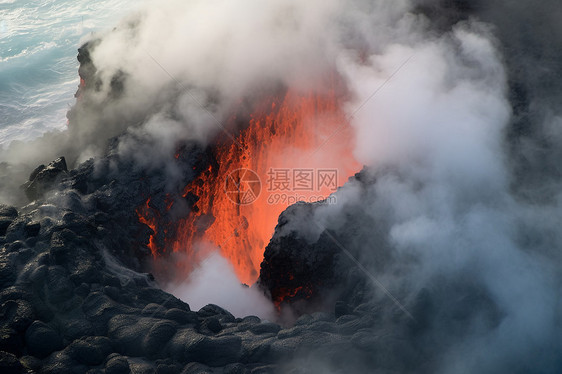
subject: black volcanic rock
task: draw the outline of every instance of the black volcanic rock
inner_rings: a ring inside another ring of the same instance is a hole
[[[187,361],[196,361],[214,367],[223,366],[237,362],[241,359],[242,353],[242,342],[240,337],[234,336],[211,337],[202,335],[198,335],[193,337],[185,346],[185,353]]]
[[[5,288],[11,286],[14,282],[16,280],[17,274],[16,268],[13,263],[9,258],[0,259],[0,287]]]
[[[66,348],[69,352],[69,356],[81,364],[91,366],[96,366],[101,364],[113,349],[111,341],[106,337],[91,336],[93,337],[87,337],[75,340]]]
[[[177,322],[183,325],[191,323],[198,323],[198,315],[194,312],[187,310],[175,308],[172,308],[165,312],[164,318],[170,320]]]
[[[0,351],[0,372],[4,374],[15,374],[24,373],[23,366],[20,362],[15,355],[4,351]]]
[[[16,208],[8,205],[0,204],[0,217],[15,219],[18,215],[18,212]]]
[[[8,228],[17,217],[18,216],[18,212],[16,208],[11,206],[0,204],[0,236],[4,236],[6,233]]]
[[[249,329],[252,333],[256,335],[269,334],[277,334],[281,329],[281,328],[278,324],[272,323],[263,323],[259,324],[256,324],[252,325]]]
[[[39,321],[35,321],[27,330],[25,336],[26,346],[30,354],[39,358],[43,358],[47,356],[51,353],[58,350],[62,347],[62,340],[59,334],[51,327]]]
[[[207,304],[196,313],[202,317],[211,317],[216,316],[220,321],[229,322],[233,322],[235,319],[233,315],[229,312],[222,308],[216,305],[212,304]]]
[[[162,320],[154,323],[144,338],[143,345],[143,349],[147,356],[153,356],[163,349],[168,342],[175,334],[177,330],[177,324],[171,321]]]
[[[69,275],[66,270],[61,266],[52,266],[48,268],[47,274],[48,273],[46,281],[46,292],[47,298],[50,304],[55,305],[62,304],[71,299],[74,293],[74,284],[69,279]]]
[[[390,259],[383,242],[377,237],[355,230],[359,225],[377,227],[378,223],[355,207],[344,207],[342,214],[344,226],[338,230],[332,230],[314,223],[314,214],[322,206],[322,202],[312,204],[300,203],[292,205],[280,215],[274,234],[265,250],[258,283],[277,305],[290,304],[297,311],[306,312],[308,307],[333,311],[337,299],[358,305],[363,300],[361,295],[365,288],[366,277],[358,272],[353,260],[361,257],[360,245],[372,245],[376,254],[377,266],[384,267]],[[365,170],[349,180],[365,189],[376,181]],[[345,312],[338,305],[338,314]],[[341,243],[346,243],[344,248]]]
[[[80,338],[85,337],[94,336],[95,332],[92,324],[87,320],[83,318],[75,318],[77,319],[72,319],[67,322],[63,334],[64,332],[63,338],[67,341],[73,341]]]
[[[0,217],[0,236],[1,236],[5,235],[6,231],[13,221],[13,219],[6,217]]]
[[[46,166],[42,165],[35,169],[31,174],[28,181],[22,186],[27,196],[30,200],[34,200],[44,195],[48,191],[52,189],[64,176],[66,176],[68,171],[66,161],[64,157],[60,157],[50,163]]]
[[[26,237],[35,237],[39,235],[41,227],[41,224],[38,222],[31,222],[27,224],[26,224],[24,228],[24,232]]]
[[[24,332],[33,321],[35,317],[32,305],[28,301],[19,299],[20,300],[10,300],[3,303],[0,307],[0,322],[3,327],[8,327],[20,332]]]
[[[122,356],[118,355],[114,355],[109,358],[105,364],[105,368],[106,374],[126,374],[130,373],[130,367],[128,362],[126,358]]]
[[[0,328],[0,351],[5,351],[17,355],[21,355],[24,345],[23,339],[20,333],[19,333],[13,329],[7,328]]]
[[[215,334],[219,333],[223,328],[218,318],[214,317],[207,317],[202,324],[202,327],[206,328],[211,332]]]

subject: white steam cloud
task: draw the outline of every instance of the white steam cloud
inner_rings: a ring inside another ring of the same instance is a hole
[[[167,286],[167,291],[187,302],[193,310],[197,310],[210,303],[219,305],[229,311],[236,317],[244,317],[251,314],[270,321],[275,320],[276,316],[274,308],[270,301],[264,295],[262,291],[255,288],[242,285],[238,279],[230,262],[223,257],[215,250],[207,256],[190,275],[186,282],[176,285],[172,284]]]

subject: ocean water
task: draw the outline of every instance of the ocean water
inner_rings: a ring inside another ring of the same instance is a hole
[[[65,129],[67,123],[65,115],[70,106],[74,103],[74,97],[79,81],[78,74],[77,49],[90,33],[112,27],[135,6],[140,3],[130,0],[105,0],[99,1],[75,0],[0,0],[0,147],[4,147],[14,140],[23,140],[35,138],[48,131]]]

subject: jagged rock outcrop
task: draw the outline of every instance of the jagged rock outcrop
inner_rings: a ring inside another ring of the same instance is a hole
[[[30,200],[34,200],[43,196],[47,192],[55,187],[57,183],[61,181],[66,176],[68,171],[66,161],[64,157],[60,157],[53,161],[46,166],[42,165],[38,166],[31,174],[28,181],[22,186],[26,195]]]

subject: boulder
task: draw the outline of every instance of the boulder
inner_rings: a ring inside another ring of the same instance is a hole
[[[82,308],[84,313],[93,324],[96,331],[103,331],[107,326],[108,321],[119,316],[126,316],[126,313],[138,313],[140,310],[122,304],[118,304],[102,293],[98,291],[94,291],[89,294],[87,298],[83,301]]]
[[[153,356],[163,348],[174,335],[177,331],[176,324],[170,321],[165,320],[156,322],[150,329],[148,333],[144,338],[143,344],[144,352],[149,356]]]
[[[187,323],[196,324],[199,322],[199,316],[194,312],[188,311],[176,308],[172,308],[165,313],[164,318],[171,320],[183,325],[183,324],[189,324]]]
[[[29,178],[29,181],[22,186],[27,197],[31,200],[35,200],[41,197],[55,186],[63,177],[68,175],[68,171],[65,159],[64,157],[60,157],[53,161],[46,166],[41,165],[32,172]]]
[[[181,372],[181,374],[213,374],[214,372],[212,369],[207,366],[197,362],[192,362],[188,364],[187,364]]]
[[[18,374],[22,373],[24,368],[16,356],[8,352],[0,351],[0,373],[5,374]]]
[[[175,333],[173,323],[166,321],[161,323],[157,319],[149,318],[140,318],[136,316],[121,314],[111,318],[108,324],[108,335],[112,340],[115,345],[117,352],[130,356],[139,357],[145,355],[145,347],[148,347],[150,353],[156,353],[161,347],[153,345],[164,342],[170,339],[173,334]]]
[[[236,363],[234,364],[230,364],[224,367],[223,372],[223,374],[245,374],[247,371],[246,367],[242,364],[240,363]]]
[[[71,341],[84,337],[91,336],[95,334],[94,329],[91,323],[87,319],[83,318],[79,318],[67,322],[64,327],[63,335],[66,340]]]
[[[130,368],[128,360],[124,357],[119,355],[115,355],[108,359],[105,365],[105,370],[106,374],[130,374]]]
[[[214,316],[218,318],[222,322],[234,322],[235,320],[234,316],[229,312],[222,308],[214,304],[209,304],[198,310],[197,314],[203,317],[210,317]]]
[[[18,332],[13,329],[7,328],[0,328],[0,351],[8,352],[20,356],[24,346],[23,344],[23,340],[21,336]]]
[[[24,232],[26,237],[35,237],[39,235],[41,228],[41,224],[38,222],[31,222],[27,224],[26,224],[24,228]]]
[[[6,288],[14,284],[17,276],[17,269],[11,261],[7,257],[0,257],[0,288]]]
[[[211,332],[215,334],[219,333],[223,328],[218,318],[214,317],[208,317],[203,321],[202,326],[207,329]]]
[[[81,364],[92,366],[96,366],[102,364],[107,356],[113,350],[111,342],[107,337],[93,336],[79,339],[74,341],[67,347],[70,357]]]
[[[166,314],[167,310],[166,308],[160,305],[153,303],[151,303],[147,305],[143,309],[141,313],[146,316],[151,317],[163,318]]]
[[[271,338],[265,339],[262,338],[258,339],[243,339],[243,354],[240,362],[249,363],[261,363],[273,361],[270,355],[272,342],[276,340],[275,338]]]
[[[0,217],[0,236],[4,236],[6,234],[8,227],[12,224],[13,220],[13,219],[6,217]]]
[[[53,305],[61,304],[71,299],[74,294],[74,285],[69,279],[69,275],[63,267],[59,266],[52,266],[48,268],[47,283],[47,293],[49,302]]]
[[[0,217],[15,219],[18,215],[18,211],[15,207],[2,204],[0,204]]]
[[[232,336],[212,337],[200,335],[199,336],[186,343],[185,348],[187,359],[189,361],[199,362],[212,367],[224,366],[228,364],[239,362],[242,355],[242,342],[240,337],[231,335]]]
[[[32,355],[39,358],[43,358],[56,351],[62,348],[62,340],[59,334],[49,326],[44,323],[39,321],[34,321],[25,333],[25,340],[28,351]]]
[[[41,360],[37,358],[32,356],[26,355],[27,356],[23,356],[19,359],[24,368],[28,370],[27,372],[38,372],[41,368],[42,364]]]
[[[256,335],[267,334],[277,334],[281,329],[281,328],[278,324],[267,322],[268,323],[253,324],[249,329],[252,333]]]
[[[19,332],[24,332],[33,321],[35,317],[34,314],[33,309],[30,303],[24,300],[18,299],[20,300],[10,300],[3,303],[0,307],[0,324],[4,327],[11,328]]]

